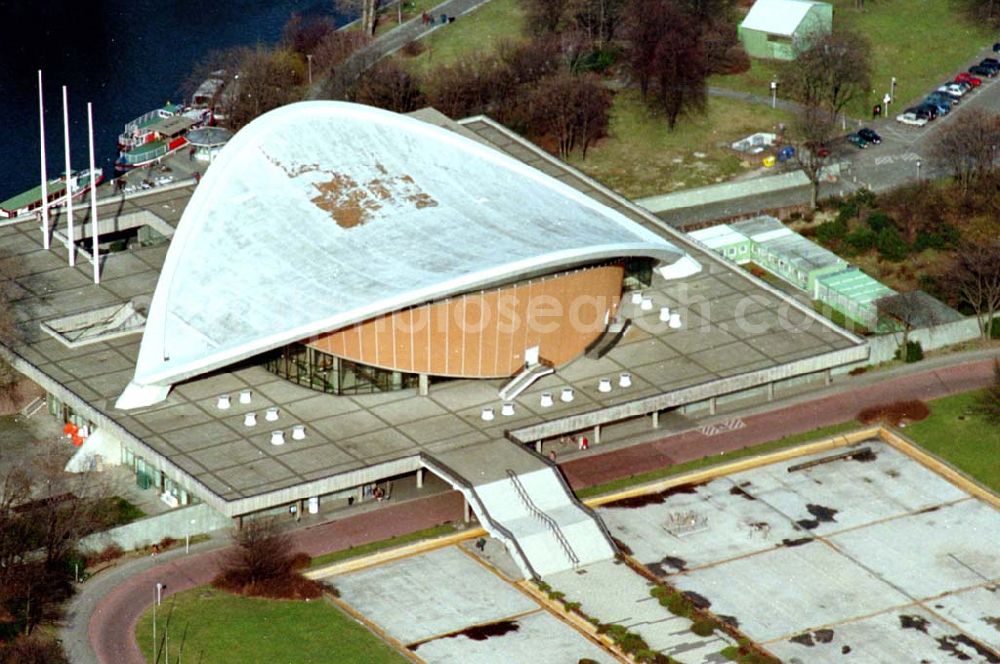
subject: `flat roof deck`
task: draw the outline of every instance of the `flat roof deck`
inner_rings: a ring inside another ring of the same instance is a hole
[[[35,223],[0,226],[0,243],[8,257],[0,260],[25,343],[16,348],[26,370],[47,389],[101,426],[108,426],[173,479],[225,514],[235,515],[343,489],[417,469],[420,453],[436,454],[511,435],[525,442],[618,420],[863,359],[868,348],[743,271],[710,254],[581,175],[484,121],[467,126],[496,146],[647,225],[691,253],[705,268],[691,278],[668,282],[657,276],[646,294],[656,305],[647,312],[627,301],[622,305],[635,322],[621,343],[600,360],[580,358],[543,379],[515,400],[515,416],[500,416],[499,381],[458,380],[432,385],[429,396],[417,396],[415,389],[370,395],[335,396],[318,393],[248,364],[180,383],[162,404],[134,411],[116,411],[113,403],[133,376],[141,335],[135,334],[73,350],[41,331],[39,322],[152,295],[168,247],[142,248],[106,257],[101,285],[93,285],[86,260],[67,268],[64,249],[43,250]],[[148,193],[116,205],[123,214],[141,209],[175,227],[192,190],[190,186]],[[680,311],[685,326],[675,331],[657,319],[661,305]],[[288,443],[278,448],[269,443],[271,430],[284,429]],[[233,408],[218,411],[215,400],[221,393],[233,394]],[[555,406],[542,409],[539,397],[540,391],[556,391]],[[294,424],[306,425],[306,439],[297,441],[287,435]],[[573,386],[576,398],[570,403],[559,402],[558,389]],[[615,388],[608,394],[596,390],[599,377],[610,377]],[[250,410],[259,414],[257,427],[245,428],[242,415]],[[251,405],[239,405],[236,394],[246,388],[254,393]],[[279,421],[264,422],[264,408],[279,407]],[[634,385],[619,389],[618,374],[630,371]],[[494,406],[497,419],[484,423],[481,408]]]

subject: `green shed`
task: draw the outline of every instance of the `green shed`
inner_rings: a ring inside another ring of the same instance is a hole
[[[798,49],[814,34],[832,31],[833,8],[831,4],[812,0],[757,0],[737,30],[746,50],[751,57],[787,60],[794,60]]]

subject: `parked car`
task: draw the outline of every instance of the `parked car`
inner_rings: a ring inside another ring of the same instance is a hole
[[[997,76],[998,70],[994,68],[981,65],[976,65],[969,68],[969,73],[978,76],[983,76],[991,78]]]
[[[923,126],[927,124],[928,120],[925,118],[918,117],[914,110],[909,109],[896,117],[896,121],[906,125],[919,126]]]
[[[954,89],[949,89],[948,86],[940,86],[935,92],[940,95],[949,97],[957,102],[962,98],[962,94]]]
[[[950,100],[942,96],[937,97],[933,96],[929,96],[925,99],[924,103],[932,105],[937,109],[939,115],[947,115],[950,111],[953,104],[953,100]]]
[[[981,61],[978,66],[988,68],[995,72],[1000,71],[1000,62],[993,58],[986,58]]]
[[[956,106],[961,102],[960,98],[940,92],[933,92],[927,96],[926,100],[945,101],[951,108]]]
[[[998,53],[1000,53],[1000,42],[995,42],[997,43],[994,43],[992,48],[993,52]]]
[[[965,94],[972,90],[974,86],[970,82],[962,80],[957,80],[944,84],[950,86],[957,86],[961,88]]]
[[[966,92],[966,90],[960,83],[947,83],[937,88],[937,91],[959,97],[963,96]]]
[[[979,87],[983,81],[981,79],[973,75],[968,72],[962,72],[956,76],[955,81],[958,82],[966,82],[970,84],[973,88]]]
[[[777,161],[782,163],[787,161],[791,159],[795,156],[796,152],[795,148],[792,146],[785,146],[780,149],[777,154]]]
[[[923,103],[913,108],[918,117],[923,117],[929,120],[933,120],[937,118],[939,114],[935,106],[928,103]]]
[[[846,140],[855,146],[859,149],[866,149],[868,146],[868,142],[857,133],[852,133],[847,136]]]
[[[873,130],[867,127],[859,130],[857,134],[868,143],[876,144],[880,144],[882,140],[881,136]]]

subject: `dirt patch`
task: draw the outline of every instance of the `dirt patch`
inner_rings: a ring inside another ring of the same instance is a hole
[[[820,522],[835,522],[835,516],[839,510],[816,504],[806,504],[807,511],[812,515]]]
[[[881,422],[896,426],[903,422],[921,421],[930,415],[930,410],[924,402],[917,400],[911,401],[902,401],[876,406],[862,410],[856,418],[865,425]]]
[[[646,566],[658,577],[665,577],[673,572],[682,571],[686,568],[687,562],[683,559],[678,557],[666,556],[660,561]]]
[[[969,649],[973,651],[986,662],[990,664],[996,664],[1000,663],[1000,658],[990,649],[964,634],[956,634],[937,638],[939,649],[962,661],[969,661],[973,659],[964,649]]]
[[[841,649],[841,653],[844,654],[849,654],[852,650],[850,646],[846,645],[844,645]]]
[[[711,601],[699,593],[692,591],[684,591],[683,593],[692,603],[696,608],[704,610],[711,607]]]
[[[671,496],[679,494],[692,494],[697,493],[697,489],[701,484],[688,483],[675,486],[658,493],[647,494],[623,499],[605,504],[603,508],[635,509],[651,505],[662,504]]]
[[[739,629],[740,623],[738,619],[734,616],[720,614],[716,614],[716,617],[723,623],[735,629]]]
[[[805,633],[803,634],[797,635],[790,638],[789,641],[795,643],[809,647],[813,647],[815,643],[811,634],[809,633]]]
[[[820,629],[813,632],[813,635],[817,643],[828,643],[832,642],[834,635],[834,631],[831,629]]]

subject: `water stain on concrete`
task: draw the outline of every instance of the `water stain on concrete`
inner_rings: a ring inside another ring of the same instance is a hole
[[[820,629],[813,632],[813,635],[817,643],[828,643],[832,642],[834,635],[834,630],[830,629]]]
[[[448,635],[442,638],[456,638],[462,636],[475,641],[484,641],[490,638],[503,636],[510,633],[519,631],[520,627],[517,622],[508,620],[482,625],[476,625],[455,633]],[[422,643],[409,645],[408,650],[416,651]]]
[[[603,508],[635,509],[651,505],[660,504],[664,503],[670,496],[681,494],[692,494],[697,493],[698,488],[702,484],[688,483],[669,488],[661,492],[649,494],[623,499],[605,504]]]
[[[692,603],[697,609],[707,609],[711,607],[711,601],[699,593],[690,590],[682,592]]]
[[[950,654],[953,657],[961,661],[970,661],[974,658],[963,650],[963,646],[972,650],[987,663],[992,664],[996,664],[1000,663],[1000,658],[990,649],[964,634],[956,634],[937,638],[939,649]]]
[[[850,646],[846,645],[844,645],[841,649],[841,653],[844,654],[849,654],[852,650]]]
[[[792,642],[809,647],[813,647],[815,644],[811,634],[807,632],[805,633],[794,636],[789,639]]]
[[[788,547],[794,547],[804,545],[809,543],[815,541],[815,538],[809,537],[803,537],[805,538],[790,539],[786,539],[788,538],[782,540],[782,545]]]
[[[903,614],[899,616],[901,628],[906,629],[915,629],[925,634],[926,634],[929,621],[920,616]]]
[[[735,629],[739,629],[740,625],[739,619],[734,616],[721,614],[716,614],[716,616],[721,622],[734,628]]]
[[[740,486],[734,486],[730,488],[729,493],[732,495],[739,496],[747,500],[754,501],[757,499],[750,494]]]

